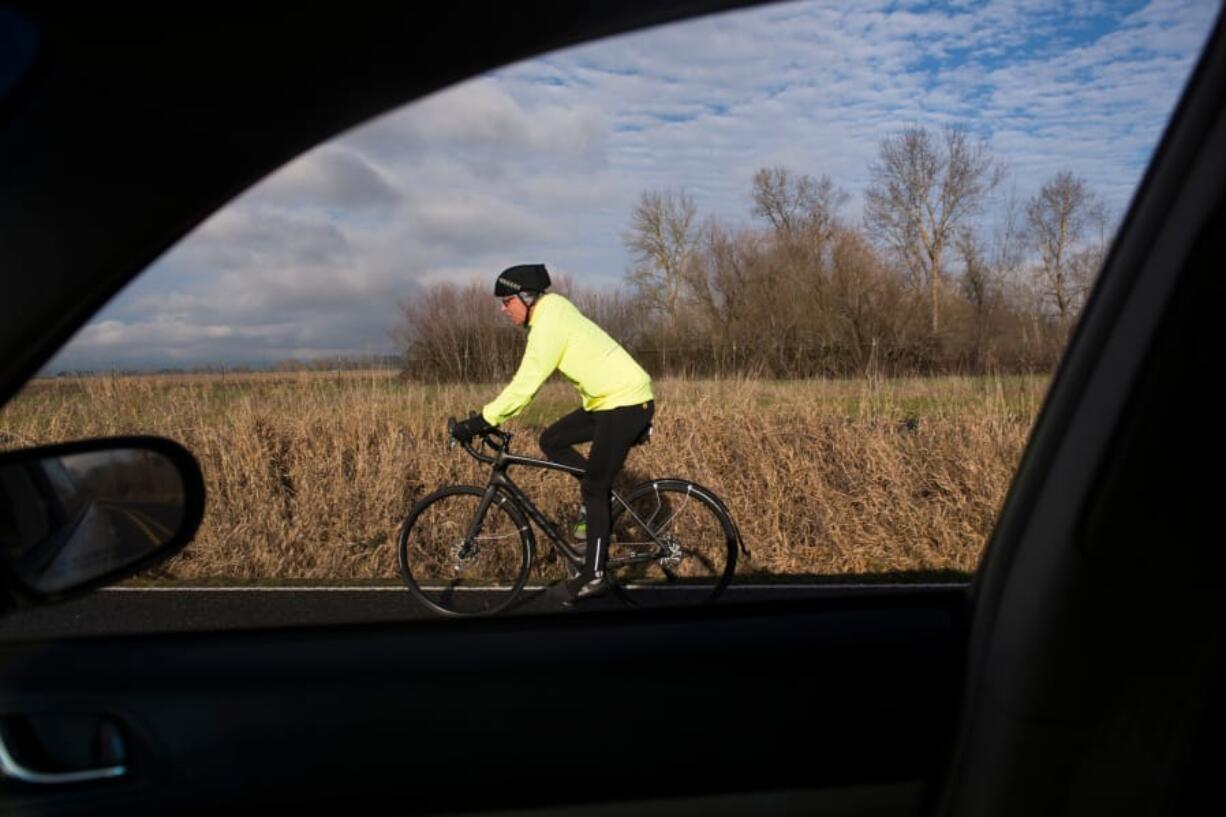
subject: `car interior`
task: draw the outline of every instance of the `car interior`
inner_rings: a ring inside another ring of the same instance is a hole
[[[1214,525],[1222,446],[1213,383],[1223,367],[1211,315],[1223,301],[1221,262],[1226,224],[1226,36],[1220,16],[1138,189],[1058,370],[970,588],[905,588],[687,609],[0,641],[0,812],[16,814],[135,814],[347,808],[365,813],[882,815],[1199,814],[1217,811],[1212,758],[1222,749],[1226,566]],[[609,4],[528,2],[426,6],[83,6],[20,2],[0,4],[0,397],[7,402],[110,297],[209,215],[286,161],[357,123],[485,70],[571,44],[753,3],[718,0],[638,0]],[[171,519],[154,506],[134,525],[175,531],[117,566],[81,571],[74,582],[37,578],[51,568],[1,536],[0,607],[9,611],[68,600],[146,568],[185,546],[208,501],[191,454],[171,443],[133,438],[0,454],[0,489],[33,507],[44,473],[30,466],[51,456],[154,450],[180,478],[186,510]]]

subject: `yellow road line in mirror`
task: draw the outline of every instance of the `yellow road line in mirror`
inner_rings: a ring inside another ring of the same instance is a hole
[[[112,506],[112,509],[123,514],[139,528],[155,547],[161,545],[166,539],[160,538],[136,513],[126,508],[118,506]]]

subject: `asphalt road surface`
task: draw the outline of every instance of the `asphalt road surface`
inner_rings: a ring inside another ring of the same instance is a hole
[[[201,632],[260,628],[407,621],[434,617],[402,587],[356,588],[319,588],[181,588],[143,589],[109,588],[67,603],[19,612],[0,619],[0,641],[167,632]],[[772,585],[751,584],[729,587],[719,602],[786,599],[831,594],[892,592],[905,585]],[[564,607],[543,592],[529,591],[514,613],[569,614],[591,610],[622,608],[621,602],[613,597],[588,600],[573,610]],[[941,584],[906,584],[909,589],[947,590],[965,584],[945,583]]]

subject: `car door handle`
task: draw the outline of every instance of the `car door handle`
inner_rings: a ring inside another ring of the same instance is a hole
[[[13,734],[6,728],[0,728],[0,776],[35,785],[66,785],[122,778],[128,774],[128,767],[123,761],[126,751],[122,734],[115,724],[107,720],[102,720],[92,727],[92,739],[105,745],[105,757],[114,761],[92,768],[75,768],[63,771],[33,768],[18,758],[20,752],[15,750],[20,741],[12,741]],[[13,726],[11,721],[6,726]]]

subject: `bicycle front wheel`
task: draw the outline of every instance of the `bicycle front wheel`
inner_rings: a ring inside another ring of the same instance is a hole
[[[398,549],[400,573],[408,589],[431,610],[442,615],[457,616],[491,615],[506,609],[521,592],[529,573],[532,550],[531,531],[518,507],[505,495],[498,492],[488,506],[475,536],[468,538],[473,522],[479,512],[485,490],[470,486],[452,486],[438,491],[419,501],[409,513],[400,531]]]
[[[613,522],[606,570],[616,592],[631,606],[646,607],[702,604],[714,601],[728,585],[735,570],[740,535],[720,500],[709,490],[686,480],[666,479],[647,482],[634,487],[624,498],[626,506],[613,502]]]

